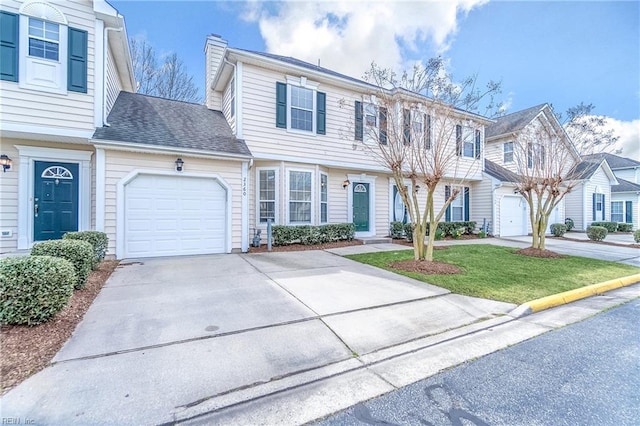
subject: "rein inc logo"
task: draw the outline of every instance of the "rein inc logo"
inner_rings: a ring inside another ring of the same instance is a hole
[[[1,420],[0,424],[5,425],[28,425],[35,424],[35,419],[16,417],[2,417]]]

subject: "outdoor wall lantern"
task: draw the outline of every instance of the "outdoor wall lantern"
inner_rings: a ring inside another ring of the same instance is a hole
[[[347,179],[343,181],[342,185],[343,189],[346,189],[350,184],[350,183],[349,179]]]
[[[175,162],[176,167],[176,171],[180,172],[184,170],[183,169],[184,162],[181,158],[177,158]]]
[[[1,155],[0,156],[0,165],[2,165],[3,171],[4,172],[5,172],[12,167],[12,161],[7,155],[3,154]]]

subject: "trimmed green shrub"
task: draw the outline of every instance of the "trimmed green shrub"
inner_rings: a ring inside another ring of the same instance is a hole
[[[566,218],[565,220],[565,224],[567,228],[567,231],[571,231],[575,226],[574,220],[570,218]]]
[[[485,231],[484,230],[480,230],[477,235],[479,239],[480,238],[486,238],[487,235]]]
[[[457,234],[458,239],[462,235],[466,234],[468,235],[472,234],[476,227],[476,221],[461,221],[459,222],[439,222],[437,229],[441,230],[445,236],[451,236],[453,237]],[[462,233],[460,233],[459,229],[462,229]]]
[[[629,223],[618,223],[617,226],[617,232],[631,232],[633,227],[633,224]]]
[[[594,225],[590,225],[592,226],[588,226],[586,232],[589,239],[595,241],[601,241],[605,239],[608,233],[608,232],[607,228],[600,226]]]
[[[94,260],[92,266],[94,270],[100,262],[104,259],[108,246],[108,238],[105,232],[91,231],[80,231],[78,232],[69,232],[63,235],[63,239],[70,239],[86,241],[91,244],[94,250]]]
[[[444,231],[443,231],[440,229],[436,229],[435,235],[434,239],[439,241],[440,240],[444,239],[445,235]]]
[[[633,235],[634,236],[634,240],[636,243],[640,243],[640,229],[639,229],[635,231]]]
[[[405,236],[404,231],[404,222],[395,221],[390,223],[390,236],[395,239],[399,239],[404,237]]]
[[[407,223],[405,224],[404,225],[404,230],[407,241],[412,242],[413,242],[413,235],[414,227],[412,223]]]
[[[598,226],[606,228],[608,232],[616,232],[618,226],[618,222],[606,222],[602,221],[604,222],[593,222],[592,221],[591,226]]]
[[[551,232],[555,237],[561,237],[567,232],[568,228],[566,224],[556,223],[555,223],[550,226]]]
[[[67,260],[61,258],[49,256],[21,256],[0,259],[0,324],[35,325],[46,321],[62,309],[67,303],[73,292],[73,288],[76,281],[76,274],[72,264]]]
[[[76,281],[73,288],[79,289],[84,287],[87,278],[92,268],[94,257],[94,250],[90,243],[84,241],[71,239],[63,240],[51,240],[38,243],[32,247],[31,254],[35,256],[51,256],[63,258],[71,262],[75,269],[76,275]]]
[[[354,238],[355,230],[355,225],[351,223],[343,223],[339,224],[330,224],[319,226],[311,226],[309,225],[299,226],[274,225],[272,228],[273,246],[279,246],[289,245],[298,242],[304,245],[311,245],[344,240],[350,241]]]

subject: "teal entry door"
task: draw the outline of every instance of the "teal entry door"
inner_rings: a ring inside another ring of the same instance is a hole
[[[78,194],[79,188],[78,181],[79,164],[70,163],[36,161],[35,165],[33,210],[34,222],[34,241],[61,239],[64,233],[78,230]]]
[[[356,232],[369,231],[369,183],[356,183],[353,184],[353,224],[354,222]]]

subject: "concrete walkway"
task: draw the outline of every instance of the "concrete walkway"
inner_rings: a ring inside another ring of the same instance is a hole
[[[31,377],[1,398],[3,417],[32,418],[37,424],[158,424],[188,418],[209,411],[213,405],[237,403],[273,391],[352,371],[364,380],[362,396],[370,395],[366,383],[370,383],[376,391],[389,386],[373,373],[360,371],[369,361],[388,358],[387,352],[397,346],[495,320],[502,321],[514,305],[451,294],[446,290],[359,263],[322,251],[164,258],[122,262],[103,289],[70,339],[55,357],[51,366]],[[349,382],[354,390],[359,389],[357,381]]]

